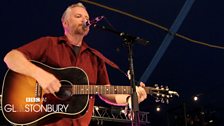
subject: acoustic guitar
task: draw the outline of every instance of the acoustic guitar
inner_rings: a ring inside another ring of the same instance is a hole
[[[90,85],[87,74],[82,69],[77,67],[55,68],[42,63],[37,61],[32,61],[34,64],[51,73],[59,79],[62,85],[59,92],[58,91],[55,95],[51,94],[45,94],[38,83],[34,78],[9,70],[6,72],[3,83],[2,92],[2,112],[4,116],[11,124],[18,125],[26,125],[34,123],[52,115],[65,116],[71,116],[74,118],[79,117],[85,113],[88,107],[89,95],[100,94],[131,94],[133,89],[129,86],[124,86]],[[178,93],[174,91],[171,91],[167,88],[162,88],[158,87],[146,87],[144,88],[147,93],[155,96],[158,98],[159,96],[167,100],[173,95],[178,95]]]

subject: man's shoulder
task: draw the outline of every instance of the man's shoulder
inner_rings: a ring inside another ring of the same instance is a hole
[[[37,40],[50,43],[56,43],[54,44],[64,42],[66,41],[66,38],[63,36],[43,36],[38,39]]]
[[[51,40],[66,40],[65,36],[43,36],[40,38]]]

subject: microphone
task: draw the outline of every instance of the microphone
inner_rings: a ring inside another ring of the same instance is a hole
[[[95,24],[102,20],[104,17],[105,16],[97,16],[99,17],[95,17],[93,20],[89,21],[83,22],[83,28],[84,28],[91,26],[93,24]]]

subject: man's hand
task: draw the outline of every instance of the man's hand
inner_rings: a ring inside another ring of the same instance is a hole
[[[136,86],[136,90],[138,97],[138,101],[139,103],[143,101],[147,98],[147,94],[144,88],[145,86],[146,85],[142,82],[140,82],[140,86]]]
[[[136,90],[138,98],[138,103],[142,102],[143,101],[147,98],[147,94],[144,88],[145,86],[146,85],[142,82],[140,82],[140,86],[136,86]],[[127,99],[127,101],[129,105],[130,108],[131,106],[131,96],[128,96]]]
[[[61,84],[59,80],[52,74],[45,71],[41,69],[36,73],[35,79],[36,78],[38,82],[44,91],[46,93],[50,93],[55,94],[53,93],[58,92],[61,86]]]

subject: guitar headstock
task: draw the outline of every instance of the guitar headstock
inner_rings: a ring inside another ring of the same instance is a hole
[[[158,86],[160,85],[156,84],[155,83],[154,88],[151,89],[150,92],[151,95],[156,98],[155,100],[156,102],[167,103],[167,104],[169,103],[169,99],[173,98],[174,96],[178,96],[179,98],[179,94],[175,91],[170,90],[168,87],[169,86],[162,86],[164,85]]]

